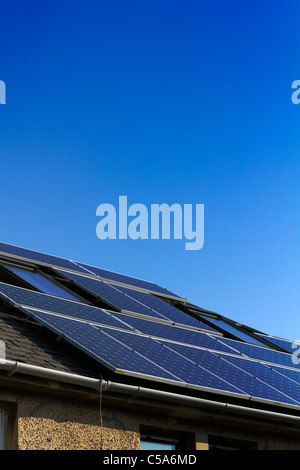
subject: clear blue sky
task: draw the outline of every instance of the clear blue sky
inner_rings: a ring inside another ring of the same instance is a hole
[[[1,46],[0,79],[7,84],[7,105],[0,105],[1,211],[1,241],[81,261],[156,282],[186,297],[192,302],[268,333],[300,340],[299,203],[300,105],[291,104],[292,82],[300,79],[300,6],[298,1],[190,0],[34,1],[0,0],[1,16],[0,42]],[[96,236],[96,207],[102,203],[117,204],[119,195],[127,195],[129,203],[205,204],[205,240],[203,250],[186,252],[183,240],[99,240]]]

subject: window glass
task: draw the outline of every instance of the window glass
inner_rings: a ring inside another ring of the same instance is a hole
[[[66,290],[62,288],[40,273],[36,271],[25,269],[15,266],[6,266],[9,270],[27,282],[41,291],[41,292],[69,299],[78,301],[79,299],[71,294]]]
[[[141,440],[140,443],[140,449],[143,450],[174,450],[176,449],[176,445],[175,444],[159,442],[148,441],[146,440]]]
[[[215,318],[210,318],[207,320],[217,326],[218,326],[228,332],[240,339],[246,342],[256,344],[261,346],[265,346],[265,343],[263,343],[237,328],[221,319]]]
[[[140,439],[140,449],[143,450],[174,450],[178,449],[179,441],[175,437],[163,435],[154,435],[146,433],[145,434],[141,434]]]

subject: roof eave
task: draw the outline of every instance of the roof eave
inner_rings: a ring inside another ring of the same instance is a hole
[[[219,401],[150,388],[109,381],[56,370],[3,359],[0,363],[0,371],[6,372],[7,384],[13,378],[17,380],[19,376],[46,380],[45,384],[36,386],[42,390],[48,388],[54,391],[80,395],[85,398],[96,399],[103,398],[103,401],[114,401],[122,404],[126,407],[137,406],[146,410],[155,409],[163,410],[167,415],[186,417],[193,419],[216,417],[236,421],[254,420],[264,425],[285,427],[294,432],[300,433],[300,414],[298,410],[292,410],[281,407],[279,411],[271,411],[253,406],[253,401],[250,406],[234,404],[229,402]]]

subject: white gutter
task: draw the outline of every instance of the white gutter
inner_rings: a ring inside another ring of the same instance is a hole
[[[230,414],[246,416],[268,420],[276,421],[278,423],[284,423],[296,427],[300,426],[300,416],[274,412],[264,410],[245,407],[229,403],[215,401],[163,391],[142,387],[118,383],[55,370],[36,366],[18,362],[19,361],[0,360],[0,370],[8,371],[8,376],[18,373],[71,384],[93,389],[99,392],[101,391],[105,393],[109,391],[126,395],[134,399],[138,397],[153,400],[164,401],[176,405],[209,410],[222,414]]]

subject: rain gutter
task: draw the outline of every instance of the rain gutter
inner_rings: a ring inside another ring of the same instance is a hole
[[[190,408],[203,409],[222,414],[231,414],[274,421],[291,426],[296,427],[300,426],[300,416],[278,412],[246,407],[225,402],[221,402],[164,391],[103,380],[41,367],[23,363],[16,361],[0,360],[0,370],[6,371],[8,376],[18,373],[75,385],[88,388],[105,394],[111,392],[125,395],[132,399],[141,398],[165,402],[169,404]]]

